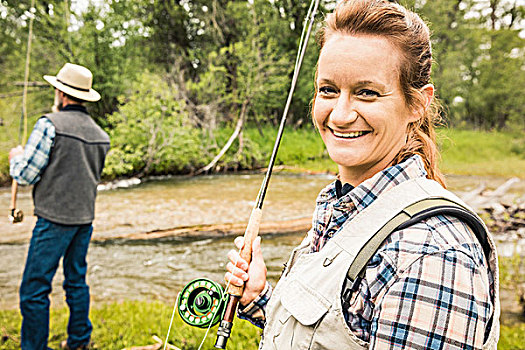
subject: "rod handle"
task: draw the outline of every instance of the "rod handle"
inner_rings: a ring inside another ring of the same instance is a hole
[[[244,236],[244,244],[241,250],[240,255],[249,264],[251,261],[252,250],[252,246],[253,242],[258,235],[262,214],[262,208],[254,207],[251,214]],[[227,292],[231,295],[241,297],[243,293],[244,287],[240,287],[229,284]]]
[[[13,178],[12,182],[11,191],[11,201],[9,210],[10,209],[16,209],[16,204],[18,187],[18,183]]]

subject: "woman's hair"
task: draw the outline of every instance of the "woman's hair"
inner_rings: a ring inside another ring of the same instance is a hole
[[[422,19],[416,14],[395,3],[384,0],[343,0],[326,18],[318,39],[321,50],[331,35],[338,33],[353,35],[374,35],[384,37],[397,48],[397,52],[401,55],[401,61],[399,69],[400,85],[407,104],[410,108],[416,108],[424,111],[418,120],[409,124],[407,132],[407,142],[395,158],[393,164],[397,164],[412,155],[419,154],[422,158],[429,178],[433,179],[445,186],[444,178],[437,165],[439,155],[435,140],[436,136],[434,127],[440,122],[440,114],[441,106],[435,98],[429,107],[424,108],[424,97],[420,91],[423,86],[430,83],[430,78],[432,58],[429,29]]]

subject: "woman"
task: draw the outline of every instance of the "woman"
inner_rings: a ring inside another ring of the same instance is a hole
[[[295,249],[275,289],[266,282],[266,268],[262,257],[259,238],[254,241],[251,264],[244,261],[234,249],[228,253],[229,262],[225,279],[235,285],[245,286],[239,315],[264,329],[260,349],[307,349],[460,348],[470,349],[495,348],[499,330],[498,275],[495,250],[491,238],[483,246],[463,221],[451,215],[435,215],[389,234],[356,278],[350,281],[346,275],[353,266],[360,248],[407,205],[429,198],[440,197],[465,205],[444,188],[444,179],[438,168],[434,129],[438,111],[430,78],[432,58],[428,28],[417,15],[396,4],[380,0],[342,1],[326,19],[320,35],[321,48],[316,77],[316,91],[312,108],[313,120],[331,157],[338,165],[339,175],[337,180],[322,190],[317,200],[312,229],[301,245]],[[235,240],[237,247],[242,247],[242,237]]]

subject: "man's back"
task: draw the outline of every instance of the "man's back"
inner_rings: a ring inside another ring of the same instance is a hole
[[[48,164],[43,173],[40,180],[34,187],[33,191],[35,206],[35,214],[54,222],[62,224],[73,225],[91,223],[94,217],[94,205],[96,194],[96,189],[104,163],[105,157],[110,145],[109,137],[92,119],[85,111],[83,107],[67,109],[61,112],[48,114],[44,116],[51,121],[55,128],[56,133]]]

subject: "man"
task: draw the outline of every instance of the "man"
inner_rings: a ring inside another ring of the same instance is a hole
[[[37,121],[25,147],[19,146],[10,150],[10,175],[21,185],[34,184],[33,197],[37,220],[31,240],[20,290],[20,304],[22,316],[21,349],[35,350],[46,349],[49,330],[49,294],[52,288],[52,280],[61,258],[63,258],[64,281],[63,286],[70,311],[67,342],[63,342],[62,347],[68,349],[86,349],[90,341],[92,327],[89,317],[89,288],[86,283],[87,262],[86,257],[92,230],[96,190],[104,164],[105,157],[110,145],[109,137],[90,117],[84,105],[86,101],[99,101],[100,95],[92,88],[92,74],[87,68],[67,62],[56,76],[44,76],[45,80],[55,87],[55,104],[52,113],[45,115]]]

